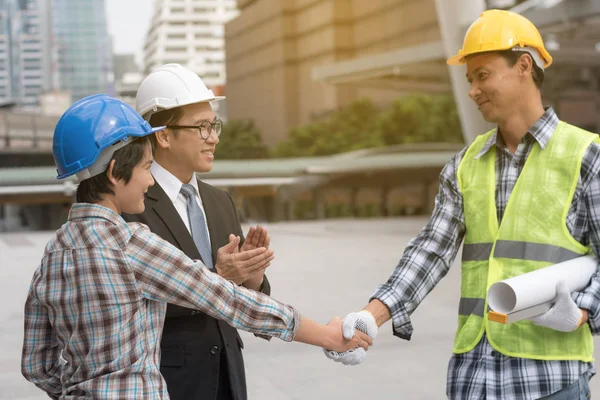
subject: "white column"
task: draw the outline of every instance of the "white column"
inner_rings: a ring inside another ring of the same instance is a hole
[[[5,226],[5,230],[11,232],[9,231],[20,229],[21,225],[19,214],[20,210],[20,206],[15,204],[4,204]]]
[[[435,0],[437,16],[445,52],[447,58],[455,55],[462,46],[465,32],[469,25],[479,17],[480,13],[486,9],[485,0]],[[493,126],[485,121],[468,95],[469,85],[465,76],[466,70],[464,66],[448,66],[455,100],[458,110],[465,143],[469,144],[479,135],[493,128]]]

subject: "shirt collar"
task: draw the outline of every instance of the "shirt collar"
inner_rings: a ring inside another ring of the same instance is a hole
[[[112,210],[101,205],[88,203],[74,203],[69,212],[67,220],[70,221],[74,221],[84,219],[95,219],[95,218],[107,220],[115,225],[125,224],[126,223],[121,216]]]
[[[527,132],[534,139],[538,142],[542,150],[544,150],[551,138],[559,122],[558,118],[552,107],[546,107],[544,113],[532,126]],[[496,128],[492,136],[488,140],[480,152],[475,157],[476,159],[481,157],[485,154],[495,145],[500,148],[504,148],[504,143],[498,132],[498,128]]]
[[[174,203],[179,195],[183,184],[178,178],[155,161],[151,166],[151,173],[156,181],[166,193],[170,200]],[[191,180],[187,183],[192,185],[195,189],[196,194],[200,197],[199,194],[198,184],[195,173],[193,174]]]

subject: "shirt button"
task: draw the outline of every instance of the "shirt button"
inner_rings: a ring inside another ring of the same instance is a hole
[[[195,315],[199,314],[199,312],[195,310],[194,309],[191,313],[191,315]]]
[[[219,349],[217,346],[213,346],[211,349],[211,354],[216,355],[218,353]]]
[[[497,352],[496,351],[492,351],[491,354],[492,357],[496,357],[497,356]]]

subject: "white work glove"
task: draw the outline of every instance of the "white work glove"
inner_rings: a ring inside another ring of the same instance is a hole
[[[366,357],[366,351],[361,347],[341,353],[335,351],[324,349],[323,350],[327,358],[337,362],[340,362],[345,365],[357,365],[361,363]]]
[[[576,305],[572,298],[567,285],[565,281],[558,281],[556,288],[557,296],[556,294],[555,303],[551,309],[542,315],[530,318],[533,324],[546,327],[563,332],[571,332],[577,329],[580,325],[583,314],[582,310]]]
[[[345,316],[342,323],[343,336],[348,340],[352,339],[355,333],[355,329],[367,334],[373,339],[377,336],[378,328],[372,314],[364,310],[363,311],[351,313]],[[341,353],[324,349],[325,354],[328,358],[346,365],[358,365],[366,358],[367,352],[362,348],[356,348],[358,349],[348,351]]]

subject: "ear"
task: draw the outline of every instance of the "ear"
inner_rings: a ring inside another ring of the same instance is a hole
[[[116,186],[118,181],[119,180],[115,178],[113,174],[113,171],[116,160],[112,159],[110,162],[106,173],[110,183],[114,186]]]
[[[530,75],[532,74],[533,66],[533,60],[530,54],[526,53],[526,54],[521,55],[517,61],[516,65],[520,76],[525,76]]]
[[[154,134],[156,138],[157,147],[165,149],[170,148],[170,144],[171,136],[165,129],[159,131],[154,133]]]

